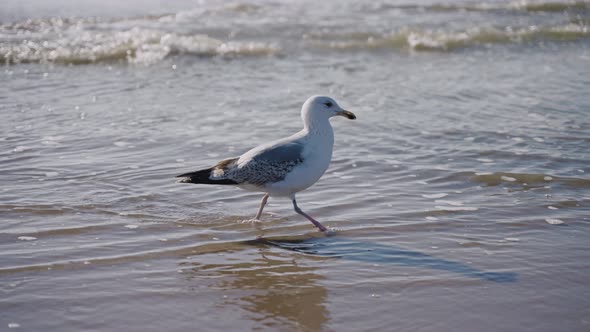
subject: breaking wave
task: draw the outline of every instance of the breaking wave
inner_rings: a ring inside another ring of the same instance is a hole
[[[80,27],[85,22],[56,19],[49,20],[32,20],[25,24],[21,23],[1,26],[0,31],[1,35],[0,40],[7,40],[0,43],[0,60],[6,64],[23,63],[40,63],[47,62],[69,64],[86,64],[90,63],[123,60],[130,63],[143,64],[153,64],[173,54],[187,54],[206,57],[218,56],[227,57],[250,56],[263,56],[276,55],[280,53],[280,49],[274,45],[256,42],[232,41],[227,42],[209,37],[205,35],[184,35],[151,29],[144,29],[135,27],[125,31],[99,30],[90,30]]]
[[[374,29],[360,26],[354,31],[347,31],[306,24],[303,30],[299,21],[279,20],[259,6],[242,4],[221,7],[218,11],[199,8],[174,14],[114,19],[87,18],[83,19],[69,18],[30,19],[18,22],[0,24],[0,61],[6,64],[31,63],[88,64],[90,63],[120,61],[135,64],[154,64],[172,55],[185,54],[200,57],[262,57],[289,54],[293,51],[341,50],[377,52],[383,50],[448,52],[464,48],[490,45],[572,41],[590,38],[590,2],[577,1],[573,2],[531,2],[413,5],[392,5],[382,4],[362,10],[384,10],[394,8],[404,11],[417,11],[444,12],[483,11],[491,12],[492,19],[495,11],[515,10],[527,12],[542,12],[533,16],[556,16],[544,13],[564,12],[568,15],[559,15],[559,21],[554,20],[518,22],[519,26],[511,26],[495,21],[472,23],[474,27],[462,26],[433,28],[417,24],[399,28]],[[240,21],[242,25],[231,23],[234,16],[250,15]],[[220,19],[211,19],[212,15]],[[240,31],[241,27],[249,31]]]
[[[464,31],[453,32],[425,30],[406,28],[387,35],[382,35],[354,33],[347,35],[325,34],[312,34],[307,37],[313,45],[320,47],[343,50],[382,49],[406,49],[418,51],[449,51],[472,46],[496,44],[522,43],[544,41],[573,41],[590,37],[590,27],[586,25],[577,23],[570,23],[565,25],[546,27],[531,26],[523,28],[517,28],[507,27],[502,29],[494,28],[476,28]]]
[[[498,3],[476,3],[454,4],[411,5],[380,4],[377,9],[381,10],[386,9],[414,10],[438,12],[476,12],[499,11],[528,12],[549,12],[547,13],[557,12],[590,10],[590,2],[584,1],[554,2],[543,2],[517,1],[516,2]]]

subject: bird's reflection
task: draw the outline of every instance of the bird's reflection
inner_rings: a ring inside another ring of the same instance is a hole
[[[391,264],[440,270],[460,274],[472,278],[477,278],[497,282],[511,282],[516,281],[516,273],[486,272],[459,262],[437,258],[423,253],[381,244],[356,240],[337,236],[328,236],[326,237],[296,238],[281,238],[275,239],[261,238],[246,242],[252,245],[276,247],[305,254],[321,257],[333,257],[347,260],[385,264]]]
[[[342,259],[352,261],[415,267],[445,271],[468,277],[497,282],[515,282],[517,274],[513,273],[491,272],[482,271],[462,263],[438,258],[422,253],[392,246],[338,236],[327,236],[315,234],[307,236],[268,238],[259,238],[247,241],[233,242],[230,251],[199,254],[182,263],[182,269],[191,280],[207,283],[206,287],[227,294],[220,306],[237,306],[246,311],[249,319],[259,324],[258,328],[264,330],[268,329],[314,331],[323,329],[330,316],[326,306],[328,290],[321,284],[325,277],[320,265],[313,262],[329,259]],[[292,255],[293,251],[305,255]]]
[[[325,305],[327,290],[317,282],[324,278],[315,272],[315,267],[306,266],[305,259],[292,257],[292,255],[276,248],[262,245],[253,247],[248,245],[241,250],[232,253],[231,259],[222,259],[216,254],[209,254],[194,256],[193,261],[182,263],[184,270],[189,264],[191,276],[195,278],[213,280],[213,284],[209,286],[229,294],[222,305],[227,306],[237,305],[248,312],[248,316],[263,330],[271,329],[286,330],[316,331],[321,329],[328,319],[328,313]]]

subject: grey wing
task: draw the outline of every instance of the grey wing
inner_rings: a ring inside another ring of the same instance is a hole
[[[302,155],[303,149],[303,145],[299,143],[292,142],[290,143],[279,145],[262,151],[253,158],[255,160],[264,160],[275,163],[286,162],[301,162],[303,159]]]
[[[253,156],[251,160],[241,167],[240,172],[243,177],[243,182],[247,182],[254,185],[263,186],[264,184],[282,181],[293,168],[303,162],[303,144],[292,142],[271,147],[261,151],[257,154]]]

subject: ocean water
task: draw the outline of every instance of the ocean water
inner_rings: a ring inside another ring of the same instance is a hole
[[[589,331],[590,322],[590,1],[220,1],[4,0],[0,12],[0,216],[0,330],[31,331],[251,331]],[[335,146],[331,167],[317,184],[298,195],[299,206],[335,231],[330,237],[316,231],[310,223],[293,212],[289,200],[271,199],[260,222],[252,222],[262,195],[224,186],[175,184],[174,175],[212,165],[220,159],[235,156],[262,142],[290,135],[301,128],[299,110],[305,99],[314,94],[328,94],[359,117],[356,121],[334,118]]]

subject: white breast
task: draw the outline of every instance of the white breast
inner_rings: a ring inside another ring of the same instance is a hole
[[[284,180],[279,182],[268,184],[265,188],[271,196],[289,196],[294,193],[301,191],[309,187],[318,181],[328,168],[331,160],[333,147],[333,132],[330,130],[321,134],[316,133],[310,134],[305,139],[306,147],[303,154],[304,162],[297,166],[286,176]]]

